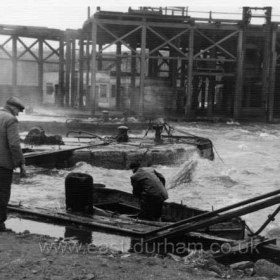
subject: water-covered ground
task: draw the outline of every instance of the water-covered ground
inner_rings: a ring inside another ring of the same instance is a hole
[[[174,127],[186,132],[211,139],[215,149],[215,160],[211,161],[194,156],[191,160],[180,166],[157,166],[158,171],[165,175],[169,192],[169,201],[181,202],[187,205],[208,210],[217,209],[259,195],[276,190],[280,188],[280,159],[279,155],[280,149],[280,124],[249,124],[239,125],[235,123],[224,124],[202,123],[173,123]],[[108,187],[131,192],[130,180],[131,170],[111,170],[94,167],[82,162],[70,170],[55,170],[47,171],[43,169],[28,167],[29,178],[17,180],[13,184],[11,202],[21,202],[25,205],[56,208],[64,208],[64,178],[71,171],[88,173],[92,175],[96,183],[104,183]],[[267,217],[277,206],[274,206],[244,217],[250,227],[256,230],[263,223]],[[266,231],[280,227],[280,215],[268,226]],[[185,180],[191,172],[192,182]]]

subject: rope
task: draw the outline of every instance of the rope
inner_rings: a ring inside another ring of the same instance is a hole
[[[212,142],[212,144],[213,148],[216,153],[221,161],[222,161],[223,164],[226,165],[222,158],[221,157],[213,144]]]

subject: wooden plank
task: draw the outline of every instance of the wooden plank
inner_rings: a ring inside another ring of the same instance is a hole
[[[154,241],[160,239],[173,237],[203,228],[222,222],[244,215],[272,206],[276,204],[280,203],[280,195],[272,198],[246,206],[240,209],[236,210],[214,217],[207,219],[203,219],[200,221],[183,224],[162,231],[158,231],[156,234],[152,233],[152,234],[147,233],[147,237],[145,239],[146,242]]]
[[[98,217],[98,219],[94,219],[93,217],[86,217],[78,215],[62,212],[54,212],[50,210],[41,208],[30,208],[19,206],[12,205],[8,205],[8,212],[14,212],[37,217],[49,219],[62,222],[68,222],[75,223],[86,226],[91,227],[98,228],[125,233],[132,235],[138,236],[142,236],[147,228],[146,226],[138,227],[138,229],[132,229],[124,228],[124,225],[120,219],[119,220],[115,219],[110,221],[110,219],[105,217]],[[142,227],[142,232],[141,230]]]
[[[187,219],[182,220],[176,223],[172,224],[172,226],[168,226],[154,231],[155,232],[151,232],[148,234],[154,234],[161,231],[166,230],[175,226],[177,226],[193,222],[196,222],[200,220],[213,217],[223,212],[237,208],[248,204],[251,203],[274,196],[280,194],[280,190],[276,190],[276,191],[271,192],[242,201],[210,212],[203,213],[199,215],[194,216]],[[185,136],[190,139],[193,137]],[[176,129],[178,132],[182,132],[180,130]],[[177,137],[175,136],[171,136],[175,138]],[[181,136],[176,136],[179,137],[183,137]]]

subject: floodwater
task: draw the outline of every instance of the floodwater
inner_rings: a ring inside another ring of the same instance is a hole
[[[227,124],[213,123],[172,123],[174,127],[191,134],[208,138],[212,140],[215,150],[215,160],[211,161],[195,156],[179,166],[156,166],[157,170],[161,172],[167,179],[167,188],[169,192],[169,201],[179,202],[190,206],[208,210],[216,209],[269,192],[280,189],[280,159],[279,155],[280,149],[280,124],[240,124],[232,122]],[[45,207],[56,209],[61,209],[65,207],[64,190],[64,178],[70,172],[84,172],[93,176],[95,183],[103,183],[109,188],[114,188],[125,191],[131,192],[130,180],[131,170],[114,170],[94,167],[81,161],[75,167],[65,170],[54,170],[47,171],[41,168],[27,167],[29,177],[14,181],[12,188],[11,202],[26,205]],[[278,205],[243,216],[252,230],[257,230]],[[280,213],[274,221],[270,223],[264,232],[280,236]]]

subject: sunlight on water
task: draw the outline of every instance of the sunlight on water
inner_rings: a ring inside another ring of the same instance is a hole
[[[280,125],[255,124],[251,125],[239,125],[187,123],[189,124],[175,124],[179,129],[191,134],[211,138],[216,152],[214,161],[194,157],[180,166],[156,166],[156,169],[166,177],[169,194],[169,201],[181,202],[187,205],[208,210],[216,209],[269,192],[279,189],[280,185],[280,179],[279,175],[280,165],[279,149],[280,145]],[[95,183],[103,183],[109,188],[114,188],[129,192],[133,191],[130,185],[131,170],[111,170],[94,167],[81,161],[74,168],[66,170],[43,170],[28,166],[29,178],[22,179],[18,182],[13,184],[11,200],[15,202],[21,201],[26,205],[56,208],[65,208],[64,193],[64,178],[70,172],[83,172],[92,175]],[[278,206],[274,206],[244,217],[251,228],[256,230],[274,210]],[[280,216],[266,228],[268,230],[280,227]]]

